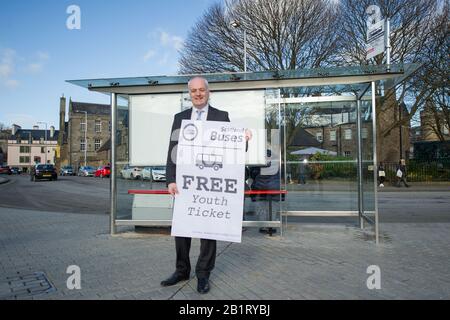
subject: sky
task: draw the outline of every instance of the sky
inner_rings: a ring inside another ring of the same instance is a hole
[[[59,130],[59,99],[63,95],[72,101],[109,104],[109,96],[91,91],[68,83],[65,80],[163,75],[172,75],[178,72],[178,52],[191,29],[202,16],[208,7],[219,0],[76,0],[19,0],[2,2],[0,13],[0,122],[9,127],[16,124],[24,128],[31,128],[39,122],[45,122]],[[76,11],[73,10],[72,5],[79,7],[79,19]],[[42,130],[46,126],[41,124]]]

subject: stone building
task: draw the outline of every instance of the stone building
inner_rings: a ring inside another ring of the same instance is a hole
[[[307,132],[314,136],[319,143],[318,148],[336,152],[338,156],[343,156],[355,159],[357,158],[357,127],[355,123],[341,123],[343,124],[304,128]],[[363,141],[362,145],[363,149],[363,159],[372,159],[373,155],[372,145],[369,143],[365,143],[365,140],[372,139],[372,122],[363,122],[361,133]]]
[[[58,166],[71,165],[76,172],[80,166],[88,165],[96,167],[110,163],[109,158],[106,158],[104,154],[99,155],[97,152],[110,138],[110,105],[79,102],[69,100],[68,121],[65,121],[66,107],[66,99],[61,96],[60,103],[60,127],[63,133],[58,141],[60,146],[60,154]]]

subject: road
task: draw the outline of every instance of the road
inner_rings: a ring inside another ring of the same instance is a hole
[[[109,187],[110,180],[90,177],[62,176],[56,181],[45,181],[31,182],[28,175],[14,176],[8,176],[11,182],[0,185],[0,206],[5,207],[27,209],[43,211],[81,213],[94,214],[109,214]],[[418,192],[412,189],[408,192],[378,192],[380,222],[413,222],[417,223],[428,222],[450,222],[450,192],[444,190],[431,192],[423,191]],[[329,207],[333,210],[355,210],[356,204],[355,194],[330,191],[322,192],[309,191],[311,192],[293,192],[286,206],[300,208],[307,210],[319,205]],[[132,197],[127,194],[127,190],[147,188],[160,189],[166,188],[164,183],[151,183],[147,181],[139,181],[118,179],[118,185],[119,199],[118,203],[119,211],[124,212],[130,210]],[[298,218],[290,217],[289,221],[322,222],[350,222],[356,220],[352,218]],[[295,198],[291,197],[295,194]]]

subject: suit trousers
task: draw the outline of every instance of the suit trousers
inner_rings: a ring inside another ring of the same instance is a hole
[[[195,270],[196,276],[199,278],[209,278],[210,273],[213,269],[215,265],[216,253],[216,240],[201,239],[200,250],[200,254],[198,258]],[[176,253],[176,273],[180,275],[187,276],[190,274],[191,268],[189,255],[191,244],[191,238],[183,237],[175,237]]]

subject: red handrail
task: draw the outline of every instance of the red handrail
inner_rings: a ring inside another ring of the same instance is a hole
[[[247,190],[249,191],[245,191],[245,195],[275,195],[285,194],[289,193],[285,190]],[[128,194],[156,194],[154,195],[163,194],[169,194],[167,190],[128,190]]]

